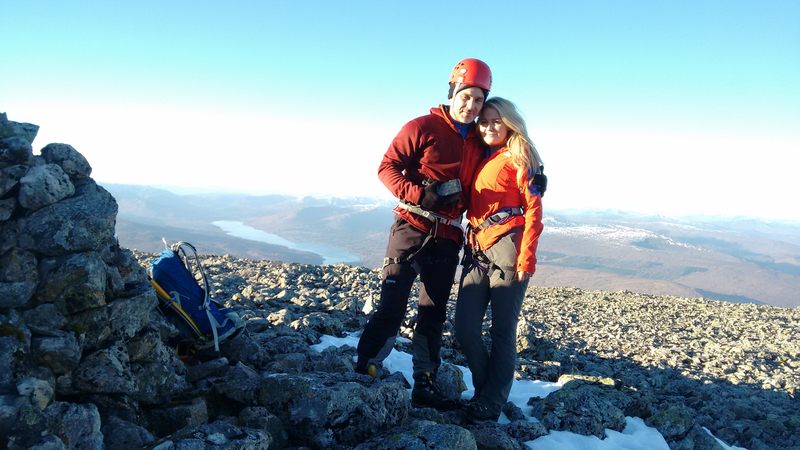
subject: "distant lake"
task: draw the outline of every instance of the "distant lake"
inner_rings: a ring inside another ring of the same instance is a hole
[[[323,264],[348,263],[356,263],[360,262],[360,258],[350,253],[343,249],[324,244],[310,243],[296,243],[285,239],[277,235],[265,232],[254,228],[237,221],[215,221],[211,224],[223,230],[226,234],[243,239],[256,241],[286,247],[295,250],[310,252],[320,255],[323,259]]]

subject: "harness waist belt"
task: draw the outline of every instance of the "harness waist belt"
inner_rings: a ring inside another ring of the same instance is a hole
[[[457,219],[453,219],[443,215],[426,210],[418,206],[406,203],[402,201],[398,203],[397,208],[403,209],[420,216],[432,222],[436,222],[446,224],[463,230],[461,223],[461,216]]]
[[[525,211],[520,207],[508,207],[501,209],[497,212],[493,214],[476,227],[473,228],[476,230],[481,230],[493,225],[501,223],[514,216],[523,215]]]

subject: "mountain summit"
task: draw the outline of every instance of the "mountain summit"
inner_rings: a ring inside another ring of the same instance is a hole
[[[627,448],[723,448],[715,438],[750,449],[800,447],[800,416],[796,397],[800,379],[800,309],[677,297],[563,288],[530,288],[518,329],[518,382],[550,381],[550,393],[522,389],[524,401],[506,405],[500,423],[468,424],[461,410],[446,412],[414,408],[409,401],[409,381],[401,368],[387,365],[377,378],[353,373],[354,348],[345,341],[363,328],[370,305],[378,298],[380,271],[340,264],[324,266],[207,255],[202,258],[211,279],[211,295],[246,319],[246,331],[214,352],[183,362],[165,342],[178,331],[156,309],[157,300],[143,269],[155,255],[122,248],[115,239],[117,200],[91,178],[91,166],[77,150],[67,144],[48,144],[36,156],[31,149],[37,126],[12,122],[0,113],[0,447],[12,449],[45,448],[105,449],[432,448],[519,448],[528,444],[544,445],[560,431],[606,439],[630,439],[642,429],[648,437]],[[453,400],[468,392],[468,373],[458,368],[464,363],[447,321],[439,382]],[[407,319],[395,350],[402,355],[414,324]]]

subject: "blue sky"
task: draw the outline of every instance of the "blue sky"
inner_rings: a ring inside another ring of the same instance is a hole
[[[0,77],[0,109],[13,120],[40,124],[35,150],[51,142],[70,143],[91,161],[97,181],[265,193],[391,197],[375,176],[380,157],[403,123],[446,100],[448,73],[459,58],[476,57],[488,62],[494,72],[493,94],[513,100],[524,113],[552,183],[544,200],[546,208],[616,209],[669,215],[706,214],[800,220],[800,209],[793,205],[800,141],[800,1],[709,1],[433,2],[265,2],[153,1],[121,2],[34,1],[0,3],[0,24],[5,33]]]

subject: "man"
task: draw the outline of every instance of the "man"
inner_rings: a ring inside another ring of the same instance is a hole
[[[412,404],[443,409],[455,409],[459,403],[444,398],[435,383],[435,376],[440,364],[440,350],[447,305],[458,261],[458,254],[463,242],[461,216],[466,208],[466,191],[483,156],[482,144],[473,121],[480,112],[491,85],[491,72],[487,64],[477,59],[468,58],[458,62],[450,77],[449,105],[432,108],[429,114],[408,122],[396,136],[386,152],[378,170],[379,178],[400,201],[395,209],[396,219],[391,229],[384,262],[380,301],[376,310],[366,325],[358,344],[357,372],[375,375],[379,366],[393,348],[395,338],[404,319],[411,288],[416,276],[420,276],[420,294],[417,318],[412,341],[414,387],[412,391]]]

